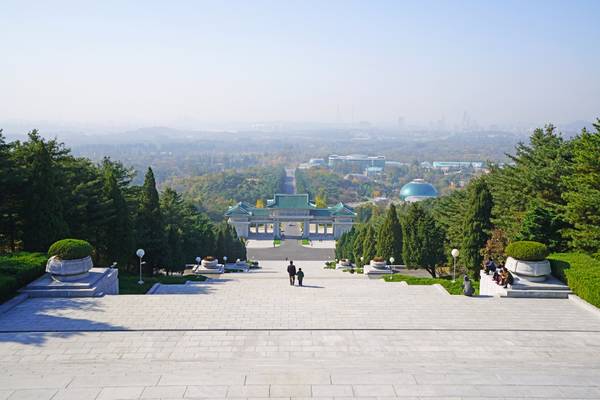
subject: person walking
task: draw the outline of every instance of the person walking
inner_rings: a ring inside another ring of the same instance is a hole
[[[303,283],[304,273],[301,268],[299,268],[296,274],[297,278],[298,278],[298,282],[299,286],[303,286]]]
[[[291,285],[293,286],[295,284],[296,268],[291,259],[287,268],[287,273],[288,271],[290,284]]]

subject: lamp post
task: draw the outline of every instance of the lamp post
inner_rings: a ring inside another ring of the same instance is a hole
[[[197,256],[195,259],[196,263],[196,267],[193,270],[193,272],[197,272],[197,271],[199,268],[201,261],[202,260],[200,256]]]
[[[451,252],[451,254],[453,258],[453,278],[452,282],[455,282],[456,264],[456,260],[460,253],[458,249],[454,248]]]
[[[223,257],[224,263],[225,266],[227,263],[227,261],[228,257],[226,256]]]
[[[390,263],[390,274],[393,274],[393,263],[395,262],[395,258],[394,257],[390,257],[389,259]]]
[[[142,265],[146,262],[142,262],[142,258],[144,257],[145,253],[145,251],[141,248],[136,251],[136,254],[139,258],[139,279],[138,284],[141,285],[145,282],[142,279]]]

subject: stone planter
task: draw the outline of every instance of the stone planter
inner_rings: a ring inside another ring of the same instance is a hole
[[[372,267],[379,270],[388,269],[386,263],[386,261],[379,261],[371,260],[369,264]]]
[[[518,260],[511,257],[508,257],[504,266],[510,271],[522,278],[534,282],[540,282],[545,281],[547,276],[551,274],[551,268],[549,260],[537,261],[528,261]]]
[[[207,269],[217,269],[218,267],[218,259],[209,260],[203,259],[201,262],[202,267],[203,267]]]
[[[54,280],[64,282],[76,281],[83,278],[87,277],[93,266],[93,262],[90,256],[81,259],[67,260],[63,260],[54,255],[48,261],[46,267],[46,272],[50,273]]]

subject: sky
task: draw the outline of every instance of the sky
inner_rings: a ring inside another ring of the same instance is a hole
[[[376,1],[297,0],[257,1],[47,1],[3,0],[0,13],[0,123],[48,121],[65,124],[151,126],[201,128],[205,125],[265,121],[348,123],[365,120],[377,124],[394,126],[401,116],[407,124],[430,124],[434,120],[448,126],[460,124],[465,112],[483,126],[590,120],[600,117],[600,23],[600,1]]]

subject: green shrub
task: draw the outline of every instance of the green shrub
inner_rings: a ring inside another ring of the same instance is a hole
[[[81,259],[92,255],[93,248],[87,241],[75,239],[64,239],[59,241],[58,241],[51,245],[48,251],[48,256],[51,257],[56,256],[64,260]]]
[[[600,306],[600,262],[593,258],[585,254],[577,253],[553,253],[549,258],[551,264],[552,272],[554,276],[567,284],[573,292],[583,299],[599,308]]]
[[[530,241],[518,241],[510,243],[507,247],[505,251],[507,256],[520,260],[527,261],[541,261],[545,259],[548,255],[548,251],[547,246],[543,244],[538,242]]]
[[[21,252],[3,256],[0,256],[0,302],[4,301],[12,297],[17,291],[21,287],[29,283],[44,274],[47,257],[41,253],[33,253]]]

